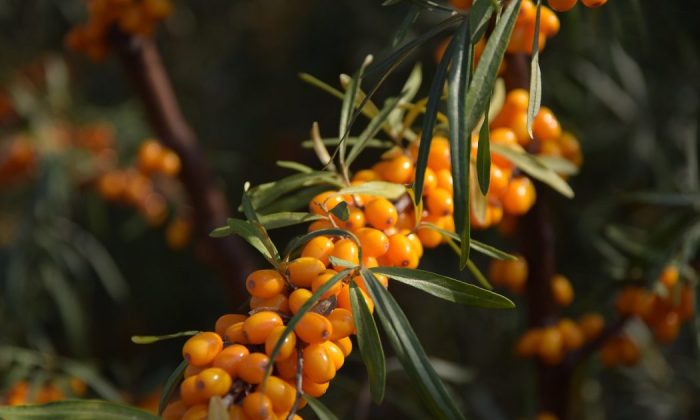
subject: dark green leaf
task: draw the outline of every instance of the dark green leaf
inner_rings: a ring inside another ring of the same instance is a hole
[[[371,271],[363,270],[362,275],[371,297],[374,301],[384,330],[398,358],[419,394],[435,417],[439,419],[463,419],[462,415],[437,374],[431,364],[405,315],[393,297],[378,281]]]
[[[349,217],[349,209],[348,204],[344,201],[342,201],[330,210],[330,213],[335,216],[342,221],[347,221]]]
[[[329,409],[322,403],[318,400],[307,395],[303,396],[307,402],[309,406],[320,420],[338,420],[331,410]],[[388,0],[386,1],[392,1]]]
[[[357,339],[363,362],[367,368],[372,398],[375,403],[380,403],[384,396],[386,376],[386,371],[385,358],[377,327],[363,296],[358,286],[357,286],[354,281],[350,283],[350,296],[352,311],[357,332]]]
[[[244,191],[242,195],[241,204],[242,209],[245,216],[248,221],[256,223],[259,223],[259,219],[257,213],[250,200],[249,195],[249,184],[247,181],[244,186]]]
[[[534,178],[539,180],[548,185],[563,195],[569,198],[573,197],[574,193],[570,186],[555,172],[544,164],[538,157],[521,150],[517,150],[511,147],[495,144],[492,147],[494,152],[503,156],[509,160],[521,170]]]
[[[470,10],[469,15],[471,31],[471,35],[470,39],[473,44],[477,43],[482,37],[488,27],[489,22],[494,10],[494,2],[491,0],[476,0],[473,4]]]
[[[159,418],[143,410],[125,405],[105,401],[93,400],[65,400],[38,405],[20,406],[0,406],[0,418],[10,420],[29,420],[33,419],[70,420],[90,419],[111,420],[155,420]]]
[[[467,267],[472,274],[477,280],[485,289],[492,290],[493,287],[488,280],[481,272],[478,267],[472,262],[471,258],[467,263]]]
[[[411,26],[416,20],[420,14],[421,10],[417,5],[413,4],[410,7],[399,27],[396,32],[392,40],[392,46],[395,47],[402,42]]]
[[[273,203],[282,196],[303,187],[307,187],[320,184],[327,185],[329,190],[335,187],[339,187],[343,185],[340,181],[337,175],[324,171],[317,171],[310,173],[299,173],[286,177],[274,182],[260,185],[249,189],[249,197],[254,208],[258,210]]]
[[[277,200],[270,204],[257,209],[260,214],[265,215],[270,215],[276,213],[281,213],[302,208],[307,208],[310,201],[321,192],[328,191],[329,186],[325,185],[316,185],[314,186],[302,188]]]
[[[357,264],[351,262],[340,258],[335,257],[331,255],[331,256],[328,257],[331,264],[331,265],[336,266],[351,268],[357,267]]]
[[[212,232],[211,236],[216,237],[226,236],[224,232],[236,234],[240,236],[256,249],[273,265],[275,265],[279,256],[275,247],[269,237],[264,232],[262,228],[243,220],[230,218],[226,220],[229,230],[225,230],[221,228],[217,228]]]
[[[338,228],[332,228],[330,229],[326,229],[314,231],[294,238],[289,242],[285,251],[285,255],[289,256],[312,239],[319,236],[338,236],[352,239],[358,246],[360,254],[360,261],[362,252],[359,241],[354,234],[346,230]]]
[[[159,401],[158,409],[158,413],[161,414],[167,405],[171,398],[174,392],[178,389],[180,381],[182,380],[184,372],[188,365],[187,361],[184,359],[170,375],[166,381],[163,387]]]
[[[516,260],[516,257],[497,248],[471,238],[470,247],[475,251],[493,258],[504,260]],[[451,239],[460,242],[460,237],[456,234],[438,227],[433,224],[422,221],[421,225],[428,226]]]
[[[493,308],[514,308],[513,302],[507,298],[491,291],[448,277],[438,274],[422,270],[391,267],[376,267],[370,269],[372,272],[385,275],[392,279],[424,291],[434,296],[451,302],[474,306]]]
[[[476,163],[476,172],[480,190],[483,195],[486,195],[488,192],[490,181],[491,158],[490,149],[490,141],[489,136],[490,134],[488,120],[489,108],[487,104],[487,108],[482,125],[480,130],[478,143]]]

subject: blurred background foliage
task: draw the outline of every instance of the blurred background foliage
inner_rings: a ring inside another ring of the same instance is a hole
[[[700,7],[695,2],[616,0],[598,10],[579,8],[561,16],[562,28],[541,57],[543,101],[580,140],[586,157],[580,174],[570,180],[577,195],[571,202],[550,191],[542,195],[553,208],[559,270],[573,281],[578,298],[567,313],[575,316],[593,309],[610,315],[613,292],[626,282],[651,281],[666,263],[680,257],[697,269],[698,261],[693,242],[698,235],[698,99],[700,91],[700,26],[696,25]],[[35,163],[39,169],[30,180],[0,190],[0,365],[3,391],[17,378],[29,375],[36,384],[48,378],[80,377],[101,397],[141,401],[154,391],[178,362],[181,343],[176,340],[144,347],[130,343],[129,336],[209,328],[221,313],[235,311],[244,297],[226,295],[218,277],[197,260],[193,245],[175,252],[166,246],[162,228],[152,228],[132,209],[108,204],[80,183],[79,168],[83,159],[54,150]],[[294,160],[317,166],[313,153],[300,147],[313,121],[319,121],[322,134],[336,129],[340,102],[298,80],[297,72],[308,72],[336,86],[338,74],[354,71],[366,54],[385,55],[406,6],[382,7],[379,1],[258,0],[175,1],[174,14],[158,29],[157,42],[186,117],[198,135],[233,209],[237,206],[243,182],[264,183],[288,173],[273,164],[278,160]],[[28,98],[21,124],[41,141],[56,126],[106,123],[112,126],[119,162],[132,163],[138,145],[152,134],[138,102],[115,57],[97,64],[63,50],[63,35],[85,17],[84,2],[77,0],[0,0],[0,82],[8,96]],[[506,311],[481,310],[442,303],[396,284],[391,286],[430,355],[451,363],[441,369],[470,417],[494,419],[526,417],[535,413],[533,371],[529,363],[512,357],[513,344],[524,324],[524,310]],[[643,360],[637,367],[602,370],[594,357],[578,371],[574,397],[577,418],[695,419],[700,416],[700,337],[696,320],[684,326],[679,340],[663,348],[653,343],[642,325],[629,325],[630,333],[643,343]],[[398,369],[390,373],[387,400],[381,407],[371,406],[365,372],[356,353],[324,400],[341,418],[426,418]],[[456,273],[457,258],[444,246],[423,260],[425,269],[469,278],[466,273]],[[380,99],[397,92],[411,66],[405,66],[379,90]],[[476,237],[515,252],[519,243],[489,231]],[[417,56],[428,79],[435,66],[434,48],[424,48]],[[440,16],[423,14],[412,29],[414,34],[429,28]],[[370,166],[377,156],[367,153],[357,167]],[[291,229],[276,236],[283,242],[297,231]],[[15,132],[1,129],[3,143]],[[80,361],[78,367],[56,356]],[[113,385],[103,384],[93,371]]]

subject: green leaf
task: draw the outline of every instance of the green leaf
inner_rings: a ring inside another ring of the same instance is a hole
[[[357,339],[363,362],[367,368],[370,386],[370,391],[373,401],[378,404],[383,400],[385,390],[386,374],[386,369],[385,358],[377,327],[363,296],[359,288],[353,280],[350,284],[350,296],[352,311],[357,332]]]
[[[391,112],[387,120],[387,122],[391,128],[392,132],[392,137],[396,137],[400,138],[404,137],[409,138],[410,124],[404,124],[404,117],[407,110],[414,105],[411,102],[420,89],[422,81],[422,68],[420,63],[416,63],[413,68],[402,88],[400,98],[397,106]],[[415,138],[415,133],[410,132]]]
[[[469,39],[469,20],[465,20],[456,33],[454,40],[457,49],[454,55],[448,79],[448,90],[447,107],[451,165],[452,169],[454,205],[454,219],[457,232],[461,232],[462,244],[462,251],[460,261],[460,268],[463,269],[469,256],[470,222],[470,199],[469,194],[470,178],[471,126],[468,125],[465,101],[467,95],[471,71],[473,54],[473,47]]]
[[[305,394],[304,398],[307,402],[309,406],[320,420],[338,420],[331,410],[329,409],[322,403],[318,400]]]
[[[224,232],[236,234],[240,236],[261,253],[272,265],[276,265],[279,257],[278,253],[274,245],[262,228],[250,222],[238,219],[229,218],[227,220],[228,230],[217,228],[209,236],[216,237],[226,236]]]
[[[437,374],[431,364],[405,315],[391,294],[380,284],[371,271],[363,270],[362,275],[371,297],[374,301],[384,330],[398,358],[419,394],[435,417],[439,419],[463,419],[462,415]]]
[[[416,198],[416,203],[420,204],[422,197],[422,192],[424,185],[424,179],[435,123],[449,65],[457,47],[454,37],[446,49],[444,54],[440,61],[434,74],[429,93],[423,120],[422,129],[417,160],[415,170],[415,180],[413,186]]]
[[[339,194],[361,194],[374,195],[386,198],[390,200],[393,200],[397,199],[406,193],[406,187],[400,184],[391,183],[383,181],[370,181],[354,186],[346,187],[339,190]]]
[[[484,196],[488,193],[490,181],[491,156],[490,152],[489,125],[486,119],[482,124],[479,134],[476,163],[476,170],[480,190]],[[485,115],[485,120],[489,113],[489,107],[487,104],[487,109]]]
[[[501,155],[509,160],[520,169],[527,174],[540,181],[548,185],[566,197],[571,198],[575,195],[570,186],[554,171],[546,166],[539,157],[530,154],[524,151],[515,149],[504,145],[492,144],[493,152]]]
[[[259,218],[260,223],[268,230],[286,227],[304,223],[321,219],[323,218],[322,216],[306,212],[280,212],[271,214],[261,215]]]
[[[288,176],[277,181],[257,186],[252,188],[248,191],[250,200],[254,208],[258,210],[275,202],[282,196],[293,191],[306,187],[323,184],[328,186],[329,190],[334,188],[344,186],[336,174],[331,173],[324,171],[315,171],[310,173],[300,173]]]
[[[353,268],[357,267],[357,264],[351,262],[340,258],[335,257],[331,255],[329,258],[331,265],[349,268]]]
[[[514,303],[506,297],[491,291],[442,275],[422,270],[392,267],[375,267],[370,269],[373,273],[383,274],[392,279],[416,288],[444,300],[461,304],[489,308],[515,308]]]
[[[313,185],[315,186],[301,188],[293,193],[280,198],[272,203],[256,210],[263,215],[270,215],[276,213],[283,213],[302,208],[308,208],[308,203],[316,196],[322,192],[330,190],[327,185]]]
[[[540,163],[557,173],[563,175],[574,175],[578,174],[578,166],[575,165],[562,157],[556,156],[538,155],[536,159],[540,161]]]
[[[258,215],[250,200],[249,195],[249,185],[250,185],[247,181],[244,185],[244,191],[242,195],[241,204],[244,214],[247,220],[254,223],[259,223]]]
[[[497,248],[471,238],[470,246],[473,250],[480,253],[493,258],[503,260],[515,260],[518,258],[513,255],[501,250]],[[456,234],[440,228],[433,224],[425,222],[421,222],[421,226],[426,226],[437,231],[451,239],[458,242],[462,239]]]
[[[540,32],[541,0],[537,0],[536,7],[536,14],[534,34],[532,49],[532,55],[530,69],[530,76],[529,97],[527,113],[527,128],[530,138],[533,138],[532,126],[535,118],[540,109],[541,101],[541,72],[539,64],[539,36]]]
[[[277,166],[288,169],[294,170],[303,173],[312,173],[313,169],[306,165],[297,162],[291,161],[283,161],[281,160],[276,162]]]
[[[105,401],[95,400],[65,400],[38,405],[16,406],[0,406],[0,418],[11,420],[30,420],[34,419],[69,420],[92,419],[109,420],[155,420],[159,418],[143,410],[125,405]]]
[[[349,218],[349,209],[348,204],[344,201],[342,201],[330,210],[330,213],[335,216],[342,221],[347,221]]]
[[[354,144],[347,157],[345,165],[349,167],[364,149],[368,141],[376,135],[385,123],[391,112],[391,111],[395,109],[401,97],[399,97],[388,100],[386,105],[381,110],[377,116],[372,119],[367,127],[361,134],[359,137],[359,141]]]
[[[410,7],[399,27],[396,32],[392,40],[392,47],[396,47],[400,43],[402,42],[411,26],[416,20],[420,14],[421,10],[417,5],[413,4]]]
[[[136,344],[151,344],[160,341],[165,340],[182,337],[192,336],[200,332],[198,331],[184,331],[165,335],[155,336],[132,336],[131,341]]]
[[[470,258],[467,263],[467,267],[472,274],[477,280],[485,289],[491,290],[494,288],[491,284],[481,272],[478,267],[477,267]]]
[[[158,409],[158,413],[161,414],[167,405],[176,389],[178,389],[180,381],[183,379],[184,372],[188,365],[187,361],[184,359],[170,375],[166,381],[163,387],[159,401]]]
[[[480,40],[488,27],[490,20],[494,10],[494,2],[491,0],[476,0],[473,4],[469,12],[469,16],[471,31],[471,42],[474,44]]]
[[[330,229],[324,229],[311,232],[295,237],[289,242],[285,251],[285,256],[289,257],[293,253],[313,238],[321,236],[338,236],[352,239],[358,246],[360,260],[362,260],[362,250],[359,241],[355,235],[349,231],[338,228],[332,228]]]
[[[371,57],[369,55],[352,78],[344,96],[341,111],[341,116],[339,126],[339,132],[338,136],[341,140],[338,146],[338,151],[341,163],[345,163],[347,145],[343,140],[349,136],[350,129],[353,122],[353,112],[355,107],[358,90],[361,83],[364,72],[367,66],[371,61]]]
[[[367,139],[364,147],[369,148],[380,148],[385,149],[393,146],[395,144],[392,142],[379,139],[375,138]],[[339,140],[336,136],[335,138],[324,138],[322,141],[324,145],[335,146],[339,145]],[[360,141],[360,137],[347,137],[345,140],[348,145],[354,145]],[[313,140],[306,140],[301,143],[303,148],[313,148]]]

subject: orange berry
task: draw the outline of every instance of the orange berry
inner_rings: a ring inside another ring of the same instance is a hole
[[[627,366],[632,366],[636,364],[639,360],[641,355],[639,348],[636,343],[626,336],[622,336],[617,344],[619,353],[620,361]]]
[[[372,228],[362,228],[357,231],[356,235],[359,241],[363,251],[363,256],[375,257],[375,258],[383,256],[389,250],[389,238],[380,230]]]
[[[286,295],[281,293],[272,297],[265,299],[257,297],[252,297],[250,301],[250,308],[253,309],[264,308],[268,310],[279,312],[289,312],[289,308],[288,299]]]
[[[331,360],[335,367],[336,371],[342,367],[344,363],[345,357],[342,350],[336,344],[331,341],[326,341],[320,344],[325,348],[326,352]]]
[[[290,311],[294,314],[296,314],[306,301],[311,298],[313,294],[310,290],[306,289],[300,288],[290,294],[289,301],[289,305]]]
[[[522,357],[531,357],[535,355],[537,351],[542,334],[542,330],[538,329],[530,329],[525,332],[519,339],[516,344],[515,350],[516,354]]]
[[[270,311],[261,311],[252,315],[244,322],[243,331],[249,343],[254,344],[263,344],[271,332],[275,327],[283,325],[283,320],[277,313]]]
[[[249,344],[247,337],[244,332],[244,328],[245,322],[239,322],[229,326],[225,331],[225,334],[222,336],[227,342],[232,343]]]
[[[334,378],[336,373],[336,369],[326,350],[325,346],[319,343],[315,344],[311,344],[303,349],[303,357],[304,361],[303,366],[303,374],[314,382],[319,383],[327,382]]]
[[[423,255],[424,251],[422,243],[419,238],[415,233],[409,231],[407,232],[403,232],[409,241],[411,245],[412,250],[416,255],[420,259]]]
[[[445,190],[449,192],[453,192],[453,180],[451,172],[449,169],[445,169],[437,171],[437,187]]]
[[[326,267],[329,263],[328,256],[332,253],[334,246],[332,239],[326,236],[319,236],[312,239],[307,243],[302,251],[301,256],[314,258],[320,260]]]
[[[201,393],[197,386],[197,374],[184,379],[180,386],[180,397],[184,403],[188,406],[192,406],[196,404],[205,402],[208,398],[202,393]]]
[[[596,313],[588,313],[579,318],[578,323],[579,327],[580,327],[586,341],[589,341],[596,338],[602,331],[604,327],[605,323],[604,318],[600,314]]]
[[[558,321],[557,327],[562,336],[563,346],[565,350],[569,351],[577,349],[583,345],[585,337],[580,327],[570,319],[565,318]]]
[[[336,243],[332,253],[330,254],[334,257],[348,262],[359,266],[359,250],[357,244],[351,239],[346,238],[340,240]],[[341,266],[333,266],[333,268],[337,270],[341,270],[345,268]]]
[[[435,189],[438,185],[438,179],[436,174],[430,167],[426,167],[424,172],[423,191],[426,194],[428,194]],[[415,170],[411,180],[415,181]]]
[[[252,296],[262,298],[270,298],[281,293],[284,289],[286,285],[284,277],[280,273],[275,270],[270,269],[256,270],[247,276],[246,283],[246,288]]]
[[[328,316],[328,318],[332,326],[332,333],[329,338],[331,341],[336,341],[349,336],[354,333],[355,329],[354,319],[351,311],[343,308],[334,308]]]
[[[617,296],[615,304],[616,310],[620,316],[626,316],[633,315],[634,304],[637,293],[639,289],[638,287],[630,286],[625,286],[622,290]]]
[[[490,177],[490,181],[488,195],[490,197],[494,197],[498,198],[502,196],[507,190],[508,185],[511,178],[511,171],[494,164],[491,166]]]
[[[450,2],[449,2],[454,8],[464,10],[471,8],[473,1],[474,0],[450,0]]]
[[[365,268],[369,268],[378,267],[379,265],[377,258],[363,255],[362,263]]]
[[[560,138],[562,131],[561,127],[556,117],[550,109],[546,107],[542,107],[536,116],[533,122],[533,133],[535,137],[542,142],[555,141]]]
[[[607,342],[602,348],[600,353],[601,361],[604,367],[609,368],[613,367],[619,364],[621,360],[620,359],[619,349],[617,345],[617,341],[613,339],[613,340]]]
[[[558,274],[553,277],[551,281],[551,290],[554,300],[559,306],[564,307],[570,305],[574,298],[574,291],[572,286],[569,280],[565,276]]]
[[[679,332],[680,324],[680,318],[677,312],[669,311],[656,324],[653,329],[656,340],[662,343],[668,343],[675,340]]]
[[[270,361],[267,355],[263,353],[255,352],[244,357],[238,364],[236,372],[236,376],[246,382],[253,384],[257,384],[261,383]]]
[[[383,179],[389,182],[401,184],[406,184],[410,182],[413,172],[413,165],[411,160],[408,156],[400,155],[390,160],[389,160],[380,175]]]
[[[554,10],[558,12],[565,12],[571,10],[576,4],[578,0],[548,0],[549,7]]]
[[[277,413],[282,413],[290,411],[294,404],[296,397],[296,389],[285,381],[275,376],[270,376],[264,383],[259,385],[256,390],[257,392],[261,392],[267,396],[272,404],[273,410]]]
[[[340,203],[344,201],[343,197],[335,191],[327,191],[322,193],[321,193],[314,197],[309,204],[309,210],[314,214],[321,215],[325,215],[332,209]]]
[[[196,385],[198,389],[206,398],[210,398],[214,396],[222,396],[229,392],[232,382],[231,376],[223,369],[216,367],[208,368],[202,371],[196,376],[197,380]]]
[[[105,200],[116,201],[122,198],[125,193],[127,186],[127,177],[123,172],[114,170],[105,173],[97,180],[97,188],[100,194]]]
[[[393,204],[385,198],[379,197],[369,202],[365,207],[365,216],[368,223],[373,227],[381,230],[385,230],[396,225],[398,218],[397,210]]]
[[[607,0],[581,0],[581,1],[584,5],[585,6],[589,8],[596,8],[602,6],[607,3]]]
[[[352,311],[349,288],[350,289],[349,285],[343,285],[341,291],[337,297],[337,301],[338,307]],[[373,313],[374,307],[374,303],[365,291],[360,288],[360,292],[371,313]]]
[[[436,188],[427,196],[426,203],[427,207],[431,214],[442,216],[451,215],[454,211],[454,204],[452,194],[448,191],[440,188]]]
[[[516,21],[516,26],[521,26],[525,24],[533,23],[535,19],[536,13],[536,8],[532,1],[528,0],[525,0],[521,3],[519,12]]]
[[[187,410],[187,407],[182,401],[178,400],[168,404],[165,408],[161,414],[161,417],[165,420],[181,420]]]
[[[556,14],[550,9],[543,5],[541,9],[540,24],[540,41],[543,35],[547,37],[552,37],[558,33],[560,28],[560,22]],[[542,43],[540,43],[540,47],[542,47]]]
[[[181,166],[181,162],[179,157],[173,150],[166,149],[163,154],[160,161],[160,166],[159,170],[165,175],[170,177],[174,177],[180,172]]]
[[[682,321],[686,321],[692,318],[694,313],[695,305],[695,290],[691,285],[685,284],[681,290],[680,301],[679,305],[678,310],[679,315]]]
[[[201,403],[191,406],[183,415],[182,420],[207,420],[208,416],[208,405]]]
[[[187,339],[183,347],[183,357],[190,364],[194,366],[201,367],[206,365],[213,361],[214,357],[223,349],[223,340],[219,335],[213,332],[201,332]]]
[[[278,374],[281,378],[289,380],[293,380],[296,376],[297,372],[298,364],[297,365],[298,354],[296,349],[294,349],[289,357],[283,360],[278,361],[275,363],[275,367]]]
[[[563,356],[563,338],[561,333],[556,327],[546,327],[543,331],[537,347],[537,353],[544,362],[550,364],[558,364],[561,360]]]
[[[303,392],[315,398],[318,398],[325,394],[329,386],[329,382],[321,383],[317,383],[313,382],[308,378],[303,378],[302,387]]]
[[[442,233],[441,233],[432,227],[428,226],[422,226],[417,229],[416,233],[421,242],[424,247],[429,248],[435,248],[442,242],[443,238]],[[435,222],[439,220],[439,218],[431,217],[433,218],[426,218],[425,221],[430,222],[436,224]]]
[[[158,141],[151,139],[142,143],[138,150],[137,161],[140,170],[147,174],[160,170],[160,163],[164,150],[164,149]]]
[[[387,265],[398,267],[410,267],[416,265],[417,267],[417,257],[412,248],[411,243],[405,235],[401,234],[394,234],[389,239],[389,249],[383,258]]]
[[[312,232],[314,231],[321,230],[330,229],[334,227],[331,222],[327,219],[321,219],[315,221],[310,224],[308,228],[308,232]]]
[[[312,312],[307,312],[296,325],[294,330],[299,338],[303,341],[310,344],[317,343],[327,340],[331,337],[333,331],[331,322],[324,316],[318,313]]]
[[[225,371],[235,380],[237,367],[241,360],[250,354],[248,348],[239,344],[234,344],[223,349],[214,359],[212,365]]]
[[[355,207],[349,207],[349,213],[348,218],[345,222],[339,219],[333,215],[331,216],[337,225],[341,228],[349,230],[359,229],[365,225],[365,216],[364,212],[360,209]]]
[[[503,209],[509,214],[514,215],[521,215],[527,213],[535,202],[536,194],[534,186],[528,177],[519,177],[511,179],[511,180],[505,193],[502,198]]]
[[[669,289],[673,288],[677,282],[679,277],[678,269],[674,266],[668,266],[662,272],[659,280],[663,284]]]
[[[346,358],[347,358],[352,351],[352,342],[350,338],[346,337],[338,340],[334,340],[334,343],[340,348]]]
[[[247,419],[254,420],[270,420],[275,418],[272,402],[268,396],[260,392],[254,392],[247,395],[243,400],[242,405],[242,409]]]
[[[361,181],[363,182],[376,181],[381,179],[378,173],[370,169],[365,169],[359,171],[355,173],[352,179],[353,182]]]
[[[292,330],[285,338],[276,358],[275,361],[280,361],[290,357],[295,349],[296,343],[296,335]],[[285,326],[278,326],[273,329],[265,341],[265,353],[269,356],[271,356],[273,350],[286,328]]]
[[[309,257],[301,257],[294,260],[288,264],[287,269],[289,280],[292,284],[298,287],[310,288],[313,281],[318,275],[326,269],[325,265],[320,259]],[[333,250],[334,252],[337,248],[337,244]]]
[[[428,165],[432,170],[437,171],[444,169],[451,170],[450,151],[449,142],[445,137],[435,136],[432,139],[428,157]]]
[[[314,293],[335,276],[339,273],[333,270],[325,270],[324,272],[320,273],[312,283],[311,288]],[[332,296],[336,296],[340,291],[342,287],[342,282],[338,281],[328,290],[322,295],[320,299],[327,299]]]
[[[245,321],[247,317],[246,315],[238,314],[225,314],[218,318],[215,324],[215,332],[223,337],[227,328],[232,325],[236,323]]]

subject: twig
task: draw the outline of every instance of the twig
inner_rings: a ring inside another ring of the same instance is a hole
[[[297,361],[296,384],[296,395],[295,399],[294,404],[287,417],[287,420],[293,420],[294,416],[298,410],[299,406],[303,393],[302,385],[303,377],[303,356],[301,343],[297,342]]]

